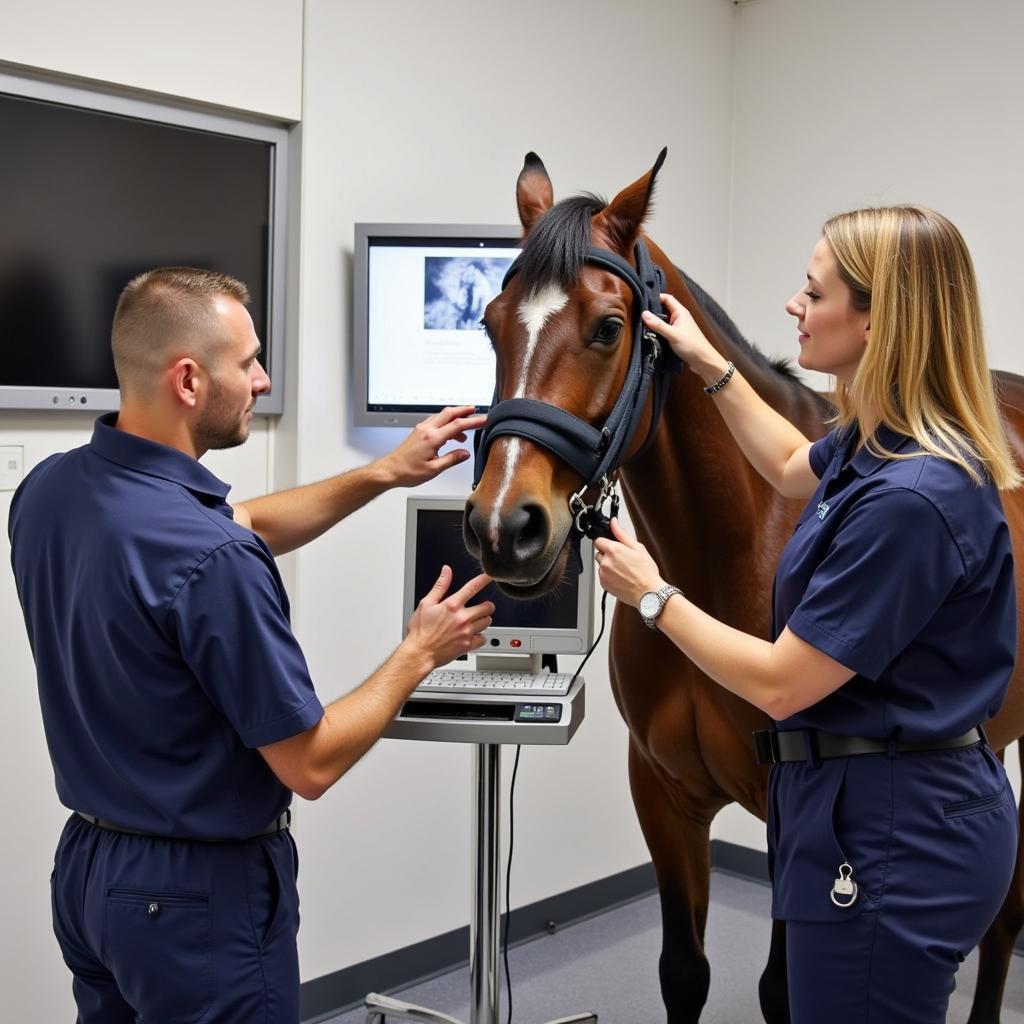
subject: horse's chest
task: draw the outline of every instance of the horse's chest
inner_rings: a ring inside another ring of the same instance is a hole
[[[673,656],[652,658],[646,665],[638,664],[636,657],[630,656],[624,665],[616,665],[613,658],[612,682],[617,702],[634,744],[647,759],[661,766],[672,775],[685,771],[692,761],[700,762],[700,734],[706,728],[713,728],[714,708],[704,695],[707,683],[685,660]]]

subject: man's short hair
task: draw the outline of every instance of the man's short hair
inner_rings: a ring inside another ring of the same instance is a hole
[[[203,269],[183,267],[165,267],[148,271],[133,278],[121,292],[114,316],[112,331],[112,351],[116,375],[122,391],[150,394],[174,350],[208,364],[217,360],[221,328],[215,309],[215,300],[224,295],[245,304],[250,300],[249,291],[244,283],[228,275]]]

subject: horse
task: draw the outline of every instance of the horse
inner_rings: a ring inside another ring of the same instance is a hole
[[[598,436],[596,461],[608,446],[607,428],[625,383],[634,379],[629,360],[642,339],[637,285],[616,262],[639,271],[640,240],[667,290],[691,312],[702,331],[766,401],[811,439],[823,436],[832,408],[827,398],[806,387],[784,361],[771,361],[747,341],[715,301],[675,266],[642,231],[664,150],[653,168],[607,203],[588,193],[554,203],[552,183],[541,160],[530,152],[517,179],[516,196],[523,237],[520,265],[486,309],[484,323],[496,356],[496,400],[530,413],[543,402],[564,411],[572,430]],[[717,812],[734,801],[764,821],[768,769],[755,763],[750,734],[770,724],[764,714],[708,679],[660,632],[648,629],[632,608],[614,614],[610,644],[610,676],[614,699],[628,729],[628,773],[634,805],[654,866],[663,922],[658,978],[669,1024],[696,1023],[707,999],[711,972],[703,946],[709,899],[709,829]],[[649,549],[666,577],[709,614],[748,634],[769,636],[773,571],[803,503],[780,496],[748,463],[694,373],[669,373],[637,401],[632,435],[623,442],[615,470],[638,538]],[[492,437],[477,458],[477,477],[462,518],[466,546],[507,595],[528,598],[547,593],[570,571],[581,520],[598,512],[602,495],[589,505],[595,483],[559,444],[530,428]],[[1024,871],[1020,849],[1005,904],[980,945],[978,981],[969,1024],[996,1024],[1010,956],[1024,919]],[[788,1024],[784,922],[773,921],[769,957],[759,981],[759,1003],[767,1024]],[[1003,708],[985,727],[992,748],[999,752],[1024,733],[1024,665],[1017,665]],[[1024,377],[997,372],[996,381],[1006,428],[1017,462],[1024,465]],[[1002,495],[1015,550],[1024,553],[1024,489]],[[1024,600],[1024,562],[1017,560],[1018,605]]]

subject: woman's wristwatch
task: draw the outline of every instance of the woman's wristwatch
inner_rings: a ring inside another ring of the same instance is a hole
[[[666,585],[658,590],[645,592],[641,597],[638,605],[638,609],[646,625],[652,629],[656,629],[656,620],[661,613],[670,597],[682,593],[679,588],[671,585]]]

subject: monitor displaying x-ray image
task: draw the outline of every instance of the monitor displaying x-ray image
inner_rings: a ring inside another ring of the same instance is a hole
[[[519,228],[454,225],[356,225],[354,270],[354,314],[355,422],[360,425],[411,425],[446,406],[474,405],[485,409],[492,401],[495,379],[494,354],[480,323],[488,303],[500,292],[506,272],[518,254]]]

